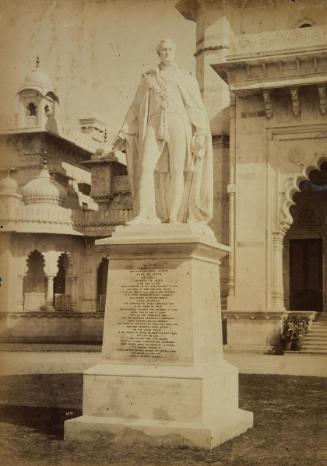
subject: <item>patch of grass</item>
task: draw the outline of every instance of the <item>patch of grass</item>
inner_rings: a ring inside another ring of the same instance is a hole
[[[144,444],[136,444],[129,447],[113,444],[109,447],[100,443],[73,443],[63,440],[63,421],[81,414],[81,375],[64,375],[35,376],[35,387],[31,377],[21,376],[0,377],[1,399],[10,386],[20,387],[24,394],[25,389],[34,390],[33,395],[25,391],[25,400],[36,406],[22,406],[23,393],[19,395],[20,406],[14,406],[15,398],[13,394],[10,399],[11,406],[2,406],[0,410],[0,436],[1,464],[12,466],[91,466],[105,465],[126,466],[200,466],[204,465],[225,466],[314,466],[327,464],[326,428],[327,424],[327,379],[312,377],[298,377],[271,375],[240,375],[240,407],[254,412],[254,427],[242,435],[210,451],[183,448],[151,447]],[[51,401],[49,394],[55,387],[60,387],[61,394],[53,399],[53,407],[44,406]],[[37,407],[38,402],[43,402],[43,408]],[[71,399],[76,400],[72,409]]]

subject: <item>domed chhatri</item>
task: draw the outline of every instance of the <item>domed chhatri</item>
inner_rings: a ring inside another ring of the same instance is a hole
[[[11,195],[16,196],[18,193],[18,185],[16,181],[12,178],[11,177],[9,172],[8,175],[0,181],[0,195],[6,195],[10,196]]]
[[[37,58],[34,70],[28,73],[23,83],[18,89],[17,95],[18,103],[17,126],[21,128],[44,128],[54,130],[56,127],[56,105],[59,104],[59,100],[52,83],[50,79],[40,68],[40,63],[39,58]]]
[[[60,102],[54,90],[54,87],[50,79],[47,74],[41,71],[39,58],[37,57],[35,69],[28,73],[24,80],[21,86],[19,87],[18,92],[19,93],[25,90],[34,90],[39,92],[42,96],[51,95],[52,98],[58,102]]]
[[[59,183],[52,179],[50,174],[46,166],[43,166],[38,176],[34,178],[25,185],[22,190],[23,195],[23,199],[26,204],[37,204],[41,203],[56,204],[63,205],[65,202],[67,194],[66,191]]]

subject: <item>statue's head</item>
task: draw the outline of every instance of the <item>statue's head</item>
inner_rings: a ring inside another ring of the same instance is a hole
[[[175,59],[176,48],[176,44],[170,39],[168,38],[160,41],[157,47],[157,52],[160,59],[161,63],[165,64],[169,64],[174,63]]]

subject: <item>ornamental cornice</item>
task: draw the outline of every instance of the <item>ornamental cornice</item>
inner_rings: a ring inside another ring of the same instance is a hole
[[[187,19],[196,22],[198,14],[198,5],[197,0],[180,0],[175,4],[175,8]],[[270,8],[277,6],[279,2],[286,0],[228,0],[228,3],[234,4],[236,6],[242,9],[248,8],[252,8],[266,6]]]
[[[231,91],[238,95],[242,95],[253,94],[283,88],[294,88],[304,86],[316,85],[319,89],[320,106],[321,112],[326,111],[326,92],[324,92],[324,87],[327,82],[327,47],[326,53],[318,59],[314,57],[302,57],[300,58],[292,57],[282,60],[276,57],[272,58],[269,62],[265,57],[254,62],[226,63],[213,64],[212,67],[229,85]]]
[[[229,320],[233,319],[234,320],[280,320],[284,312],[284,310],[282,310],[278,312],[266,311],[262,312],[256,311],[258,312],[242,311],[222,311],[223,320],[224,319]]]

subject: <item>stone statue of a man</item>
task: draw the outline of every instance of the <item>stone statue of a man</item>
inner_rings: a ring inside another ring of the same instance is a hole
[[[176,223],[195,222],[208,223],[212,216],[213,193],[212,146],[209,123],[196,79],[175,64],[175,45],[169,38],[160,42],[157,49],[160,60],[158,67],[144,74],[114,145],[113,150],[126,150],[127,164],[136,216],[130,223],[158,223],[163,222]]]

